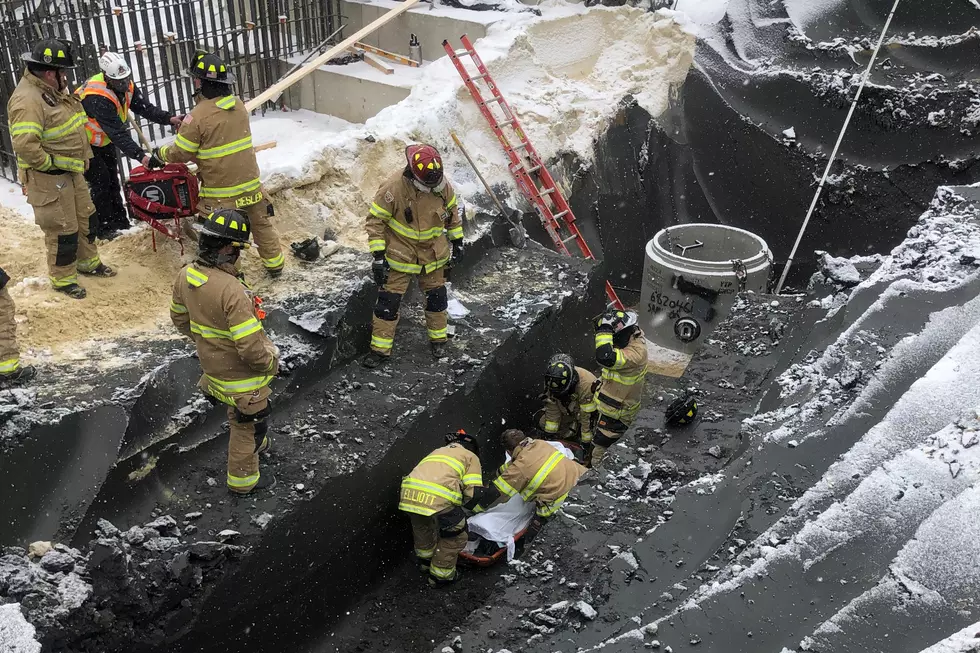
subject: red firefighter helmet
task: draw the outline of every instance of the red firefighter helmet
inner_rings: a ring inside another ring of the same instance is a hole
[[[434,147],[424,144],[416,144],[406,147],[406,156],[409,168],[414,178],[429,188],[435,188],[442,182],[443,178],[442,158]]]

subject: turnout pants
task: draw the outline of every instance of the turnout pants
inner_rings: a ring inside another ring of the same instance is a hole
[[[271,271],[281,270],[286,265],[278,231],[272,220],[275,214],[273,205],[265,197],[262,190],[263,199],[246,206],[239,206],[243,199],[254,199],[252,198],[240,198],[228,200],[220,200],[213,198],[208,198],[201,206],[204,216],[220,208],[228,208],[241,210],[248,215],[252,232],[252,236],[264,267]]]
[[[85,179],[82,174],[76,173],[51,174],[27,170],[27,198],[33,209],[36,223],[44,233],[49,277],[54,287],[65,287],[77,283],[77,271],[87,272],[96,269],[101,263],[97,247],[90,238],[90,217],[95,211]]]
[[[373,319],[371,350],[385,356],[390,355],[399,318],[399,310],[403,295],[408,289],[410,280],[414,275],[391,270],[386,284],[379,291]],[[426,298],[425,317],[430,342],[446,342],[448,317],[447,318],[448,297],[445,285],[445,267],[426,274],[418,275],[418,283]]]
[[[430,576],[440,580],[448,580],[455,577],[457,556],[464,548],[468,539],[465,516],[461,508],[455,507],[429,517],[414,514],[410,514],[413,531],[415,553],[418,559],[424,563],[428,562]]]
[[[617,419],[603,414],[599,411],[595,434],[593,438],[593,446],[591,458],[591,466],[595,467],[601,462],[608,448],[615,444],[626,431],[635,418],[636,411]]]
[[[3,287],[0,291],[0,376],[12,374],[20,368],[19,358],[19,351],[16,340],[15,307],[7,289]]]
[[[92,221],[93,231],[89,235],[90,240],[103,235],[110,231],[126,229],[131,227],[122,197],[118,170],[117,149],[113,144],[101,147],[92,146],[93,155],[89,168],[84,175],[91,191],[91,197],[95,210]]]
[[[227,488],[235,493],[246,494],[252,490],[260,479],[259,462],[259,454],[267,449],[269,444],[267,437],[268,429],[267,421],[270,411],[269,397],[272,392],[266,387],[253,393],[235,398],[235,406],[228,406],[227,410],[230,432],[227,466]]]

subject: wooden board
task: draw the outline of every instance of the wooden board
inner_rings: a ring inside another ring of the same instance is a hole
[[[389,59],[398,63],[412,67],[419,67],[419,63],[405,56],[378,48],[362,42],[359,42],[354,45],[358,49],[366,51],[387,59]]]
[[[255,152],[261,151],[274,148],[277,146],[277,141],[270,141],[268,142],[262,143],[254,146],[253,148]]]
[[[420,0],[404,0],[400,5],[362,28],[346,39],[276,83],[254,98],[246,102],[245,106],[250,111],[260,108],[264,103],[279,95],[285,90],[309,75],[320,66],[329,60],[345,52],[356,43],[419,3]]]
[[[363,60],[370,65],[385,74],[389,75],[394,73],[394,68],[382,60],[377,55],[361,50],[356,50],[363,56]]]

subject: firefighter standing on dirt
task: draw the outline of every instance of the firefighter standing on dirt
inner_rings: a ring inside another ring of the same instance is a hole
[[[637,325],[637,313],[613,309],[608,311],[597,320],[595,326],[595,347],[597,363],[602,366],[601,379],[595,395],[598,417],[590,465],[596,466],[602,459],[607,449],[619,439],[633,421],[641,403],[648,360],[646,342],[643,334]]]
[[[160,125],[180,126],[182,117],[175,116],[157,107],[145,99],[140,89],[133,82],[131,69],[124,57],[112,52],[104,52],[99,59],[100,73],[87,80],[75,93],[80,99],[88,117],[86,128],[93,155],[85,177],[89,184],[95,209],[95,236],[103,238],[113,239],[119,230],[127,229],[130,225],[121,194],[116,152],[117,148],[125,155],[149,168],[162,167],[163,162],[143,150],[132,138],[127,123],[130,111]]]
[[[231,209],[221,209],[205,217],[199,240],[198,258],[179,272],[174,284],[170,318],[180,332],[195,342],[203,373],[198,386],[212,402],[226,404],[230,430],[227,477],[227,488],[234,493],[246,494],[257,488],[271,487],[276,481],[272,473],[259,474],[259,454],[267,450],[271,444],[266,421],[270,412],[270,383],[278,371],[280,353],[263,330],[254,296],[235,267],[241,250],[247,248],[251,230],[248,217],[242,212]]]
[[[519,557],[538,534],[545,523],[561,508],[568,494],[585,472],[585,468],[569,458],[546,442],[528,437],[518,429],[508,429],[501,434],[501,442],[511,459],[500,467],[499,473],[473,510],[477,514],[518,495],[526,502],[536,503],[536,512],[522,539],[517,544]]]
[[[406,148],[407,166],[382,184],[371,206],[366,222],[369,247],[375,259],[372,270],[378,289],[378,298],[374,313],[371,350],[363,364],[370,369],[376,367],[390,356],[399,315],[399,308],[412,276],[417,276],[420,288],[425,295],[425,317],[430,345],[435,358],[443,357],[447,338],[447,316],[448,298],[445,283],[445,267],[459,260],[464,250],[462,221],[459,213],[456,193],[444,174],[442,160],[436,149],[428,145],[411,145]]]
[[[202,216],[223,208],[237,209],[247,213],[262,263],[271,277],[281,276],[285,261],[278,232],[272,221],[274,210],[262,188],[250,130],[249,113],[241,100],[232,94],[233,75],[219,57],[211,53],[197,52],[188,71],[201,98],[197,105],[182,121],[174,144],[159,148],[154,154],[166,163],[196,161],[201,184],[198,211]]]
[[[76,299],[83,299],[87,293],[78,283],[77,272],[102,277],[114,277],[115,271],[101,261],[97,248],[90,236],[90,219],[94,209],[83,173],[87,170],[92,153],[85,129],[86,116],[79,99],[67,92],[66,70],[76,67],[70,44],[53,38],[36,43],[31,52],[22,55],[26,69],[7,105],[10,133],[28,203],[33,207],[36,223],[44,233],[49,277],[54,289]]]
[[[466,519],[462,506],[474,498],[474,488],[482,487],[483,482],[478,443],[474,437],[462,431],[446,435],[446,446],[437,449],[423,459],[401,482],[399,509],[410,514],[413,531],[415,554],[421,569],[429,574],[429,581],[433,586],[454,583],[458,578],[456,567],[457,556],[464,548],[468,539]]]
[[[35,378],[36,372],[32,366],[24,366],[20,364],[20,354],[16,339],[15,306],[7,289],[10,279],[8,274],[0,267],[0,390],[22,384]]]
[[[594,398],[596,378],[591,372],[583,368],[575,366],[572,357],[565,354],[556,354],[549,362],[545,375],[545,386],[544,405],[537,420],[538,427],[548,435],[570,440],[577,440],[586,446],[593,441],[593,428],[592,424],[596,411]]]

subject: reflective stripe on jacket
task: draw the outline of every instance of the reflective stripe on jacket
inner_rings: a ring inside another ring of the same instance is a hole
[[[593,387],[597,378],[589,371],[576,365],[575,369],[578,375],[578,385],[565,400],[553,397],[549,393],[545,395],[544,418],[544,431],[549,434],[556,435],[565,435],[560,433],[560,428],[563,422],[575,420],[579,422],[579,432],[582,442],[591,442],[592,438],[591,422],[592,416],[596,411]]]
[[[170,308],[172,321],[179,331],[195,342],[204,374],[200,385],[213,397],[226,404],[235,405],[235,397],[251,394],[268,386],[278,370],[277,350],[267,335],[255,311],[255,303],[250,291],[241,279],[235,275],[233,266],[210,267],[198,261],[182,269],[175,280]]]
[[[492,483],[504,495],[508,497],[520,495],[525,502],[534,501],[537,506],[536,511],[539,516],[549,517],[559,510],[570,491],[586,469],[572,460],[546,442],[527,438],[514,451],[511,461],[502,466],[500,474]]]
[[[625,348],[617,348],[615,360],[611,365],[602,369],[600,384],[595,394],[595,400],[598,411],[602,414],[628,423],[632,420],[639,408],[642,397],[648,362],[648,356],[645,337],[638,328]],[[595,337],[596,348],[611,344],[613,335],[608,333],[598,333]]]
[[[483,485],[482,471],[479,458],[460,444],[452,444],[437,449],[426,457],[402,480],[399,507],[403,511],[424,516],[431,516],[451,507],[461,505],[473,496],[473,488]]]
[[[133,98],[135,86],[131,80],[122,103],[115,92],[108,87],[104,79],[103,73],[99,73],[88,80],[75,92],[81,101],[89,95],[98,95],[111,101],[115,107],[120,120],[125,125],[128,119],[130,106]],[[92,117],[87,117],[86,130],[91,145],[101,147],[111,143],[110,139],[97,120]]]
[[[73,95],[52,89],[43,81],[26,70],[11,96],[7,106],[10,134],[19,169],[30,169],[45,172],[56,169],[79,173],[84,171],[92,152],[84,127],[87,117],[78,98]]]

